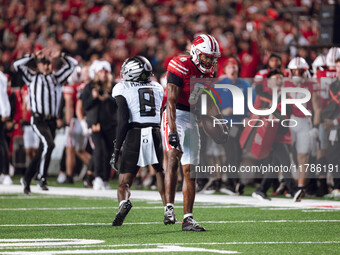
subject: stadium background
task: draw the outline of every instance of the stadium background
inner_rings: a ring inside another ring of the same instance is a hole
[[[271,52],[281,53],[284,67],[294,55],[302,55],[310,65],[317,55],[340,43],[334,29],[338,16],[334,7],[324,7],[336,1],[287,0],[281,1],[236,1],[228,0],[194,1],[139,0],[132,1],[106,0],[92,1],[49,1],[38,0],[16,1],[2,0],[0,4],[0,70],[10,74],[14,90],[22,86],[21,79],[13,71],[11,63],[25,54],[44,47],[59,48],[73,56],[83,63],[99,58],[104,58],[110,62],[117,78],[123,59],[138,53],[149,58],[153,65],[156,77],[160,78],[172,57],[186,50],[187,44],[198,33],[205,32],[214,35],[220,44],[222,53],[218,71],[229,56],[237,56],[241,64],[241,77],[252,78],[258,70],[265,66]],[[3,244],[7,238],[37,240],[48,238],[95,238],[105,240],[106,244],[116,248],[133,243],[139,243],[134,247],[143,248],[147,244],[151,249],[157,243],[188,243],[202,242],[197,246],[211,249],[234,250],[250,253],[311,254],[336,254],[339,243],[339,203],[303,202],[295,210],[275,198],[270,206],[261,204],[240,208],[232,203],[224,207],[217,203],[198,202],[196,216],[208,226],[208,236],[200,237],[196,234],[188,236],[181,234],[177,225],[170,229],[153,223],[162,220],[163,209],[159,201],[152,212],[136,209],[155,206],[149,201],[139,201],[135,203],[136,208],[127,219],[127,227],[113,233],[110,222],[117,207],[112,207],[115,196],[111,190],[106,192],[103,199],[96,193],[79,198],[73,196],[83,190],[71,191],[74,195],[52,190],[51,195],[41,194],[33,187],[35,195],[28,199],[19,195],[23,190],[18,184],[0,192],[9,194],[1,195],[0,212],[0,239]],[[20,240],[18,247],[4,243],[4,251],[34,252],[46,250],[44,244],[35,248],[25,248]],[[323,15],[328,9],[333,16]],[[208,197],[212,201],[217,197]],[[98,246],[104,249],[108,246]]]
[[[218,40],[223,55],[219,62],[219,68],[228,56],[238,56],[241,63],[240,77],[252,78],[259,69],[263,68],[271,52],[279,52],[283,60],[283,66],[286,66],[290,58],[299,55],[307,60],[310,65],[319,53],[324,53],[330,47],[340,43],[340,38],[334,27],[339,16],[333,1],[310,0],[260,1],[216,0],[201,1],[133,0],[124,1],[114,0],[94,0],[43,1],[41,0],[11,1],[1,0],[0,25],[0,68],[13,76],[12,62],[26,54],[43,47],[52,48],[60,48],[65,52],[77,57],[80,63],[102,57],[112,63],[114,74],[118,75],[122,63],[127,57],[139,54],[146,56],[153,65],[155,74],[158,78],[163,74],[170,59],[177,54],[186,50],[187,42],[192,40],[194,35],[201,32],[212,34]],[[15,79],[12,86],[17,87],[22,84],[19,79]]]

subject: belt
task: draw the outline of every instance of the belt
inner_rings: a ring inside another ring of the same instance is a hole
[[[34,118],[45,120],[51,120],[56,119],[56,117],[51,115],[42,115],[38,113],[34,113],[32,114]]]
[[[160,128],[160,124],[154,123],[144,123],[132,122],[131,124],[130,122],[130,127],[133,128],[142,128],[153,127]]]
[[[190,106],[182,105],[184,104],[177,103],[176,105],[176,109],[184,111],[186,111],[190,112],[191,109]],[[163,109],[165,110],[166,108],[166,104]]]

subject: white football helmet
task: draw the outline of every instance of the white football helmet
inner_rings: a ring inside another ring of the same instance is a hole
[[[191,58],[193,62],[201,72],[206,74],[207,73],[212,72],[217,62],[217,60],[221,55],[219,48],[219,45],[217,41],[213,36],[206,34],[198,34],[200,35],[196,36],[192,43],[190,52]],[[211,62],[213,63],[209,63],[202,61],[201,56],[203,55],[214,58],[215,59]]]
[[[328,52],[326,58],[326,63],[328,67],[332,67],[336,66],[336,61],[339,57],[340,59],[340,48],[338,47],[332,47]]]
[[[319,57],[318,55],[312,64],[313,73],[315,74],[317,71],[319,67],[321,71],[323,71],[325,66],[326,66],[326,57],[323,55],[319,55]]]
[[[125,60],[121,68],[121,76],[124,81],[150,82],[150,77],[152,73],[152,66],[151,64],[145,57],[141,56],[135,56]]]
[[[290,69],[290,76],[295,84],[300,84],[305,81],[304,80],[305,78],[309,78],[311,77],[309,71],[309,66],[305,59],[301,57],[295,57],[290,61],[288,65],[288,69]]]

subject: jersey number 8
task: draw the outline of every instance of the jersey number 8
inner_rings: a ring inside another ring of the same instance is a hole
[[[143,117],[152,117],[156,115],[155,102],[154,94],[152,88],[140,88],[142,89],[138,89],[139,96],[140,110],[140,116]]]

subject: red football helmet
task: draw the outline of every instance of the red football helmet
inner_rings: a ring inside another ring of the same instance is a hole
[[[212,72],[217,62],[217,59],[221,56],[219,48],[219,45],[217,41],[213,36],[206,34],[201,34],[197,36],[196,36],[192,43],[191,48],[190,54],[192,60],[199,70],[203,73],[207,73]],[[205,60],[201,60],[203,55],[208,58],[212,58],[212,61],[209,62]]]

